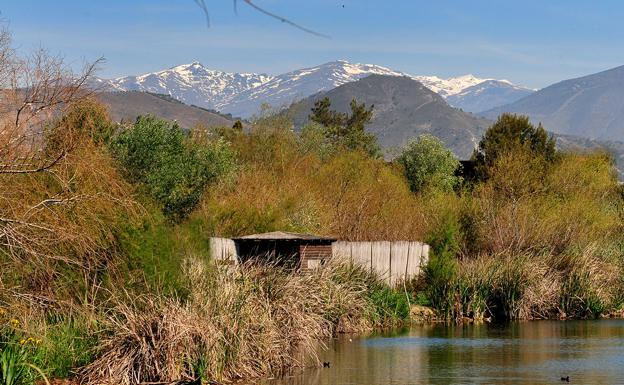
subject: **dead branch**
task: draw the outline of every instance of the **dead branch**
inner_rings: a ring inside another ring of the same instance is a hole
[[[300,24],[294,22],[289,19],[269,11],[264,8],[259,6],[251,0],[243,0],[245,3],[257,11],[274,19],[278,20],[283,23],[285,23],[295,28],[315,36],[324,38],[331,39],[331,37],[316,31],[308,28]],[[209,15],[208,8],[205,3],[205,0],[194,0],[197,6],[201,9],[204,14],[206,18],[206,22],[208,27],[210,27],[210,19]],[[233,0],[234,13],[237,14],[237,0]]]
[[[305,27],[292,21],[288,19],[271,12],[257,5],[250,0],[242,0],[247,4],[256,10],[268,16],[290,25],[296,28],[305,32],[316,36],[325,38],[330,39],[331,37],[327,35],[320,33]]]
[[[36,173],[50,169],[58,164],[72,148],[71,140],[65,141],[62,146],[51,151],[46,145],[46,134],[55,128],[53,121],[62,115],[76,103],[92,94],[87,83],[96,70],[102,59],[86,65],[82,73],[75,75],[64,62],[62,57],[52,55],[42,48],[25,58],[19,57],[10,46],[10,36],[4,29],[0,34],[0,81],[4,86],[0,91],[0,174],[23,174]],[[71,132],[67,132],[67,138],[71,138]]]

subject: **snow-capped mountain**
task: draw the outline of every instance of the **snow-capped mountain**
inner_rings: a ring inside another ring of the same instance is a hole
[[[378,65],[351,63],[339,60],[308,68],[301,69],[275,76],[251,73],[230,73],[208,69],[198,62],[177,66],[166,70],[135,76],[130,76],[109,80],[102,80],[102,84],[113,90],[125,91],[134,90],[168,94],[183,102],[247,118],[259,113],[262,105],[267,104],[275,108],[280,108],[319,92],[326,91],[370,75],[408,76],[420,82],[428,88],[445,98],[451,105],[472,112],[478,112],[512,102],[532,91],[522,87],[516,86],[505,80],[483,79],[470,75],[445,79],[435,76],[414,76]],[[490,91],[490,89],[506,89],[503,91]]]
[[[491,79],[484,79],[478,78],[471,74],[445,79],[435,76],[413,76],[414,79],[420,82],[431,90],[446,98],[459,93],[465,89]]]
[[[344,61],[334,61],[314,67],[301,69],[280,75],[257,87],[246,90],[237,95],[228,103],[222,106],[223,111],[231,113],[235,116],[251,116],[259,112],[262,105],[267,104],[275,108],[287,107],[292,103],[319,92],[330,90],[346,83],[352,82],[373,74],[397,76],[406,76],[406,74],[380,66],[367,64],[354,64]]]
[[[235,95],[252,88],[257,87],[270,80],[271,76],[265,74],[245,73],[231,73],[208,69],[199,62],[195,62],[188,64],[180,65],[169,69],[137,76],[130,76],[104,81],[104,85],[115,91],[143,91],[170,95],[186,104],[218,109]]]
[[[446,98],[448,103],[455,107],[469,112],[478,113],[489,110],[493,108],[515,102],[535,92],[535,90],[513,84],[506,80],[500,80],[488,79],[474,85],[464,88],[460,92],[450,95]]]

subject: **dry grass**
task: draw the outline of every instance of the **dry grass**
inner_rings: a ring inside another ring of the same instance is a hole
[[[363,281],[341,282],[332,276],[346,270],[340,266],[328,266],[311,275],[295,275],[273,268],[263,268],[251,265],[233,269],[216,270],[197,261],[187,262],[186,273],[192,282],[190,295],[187,301],[150,296],[133,299],[121,298],[105,320],[109,334],[101,343],[98,358],[81,371],[82,382],[88,384],[130,384],[153,381],[171,381],[201,377],[222,380],[247,379],[270,375],[278,375],[316,359],[316,353],[323,340],[340,331],[361,332],[372,328],[371,306],[366,297],[366,286]]]
[[[560,255],[548,254],[485,255],[472,259],[466,259],[458,263],[456,276],[451,284],[453,294],[447,299],[455,303],[446,305],[453,309],[448,316],[454,319],[468,317],[477,319],[492,316],[498,319],[540,319],[563,318],[584,318],[595,317],[618,306],[619,294],[622,289],[622,268],[601,255],[595,246],[590,246],[580,252]]]

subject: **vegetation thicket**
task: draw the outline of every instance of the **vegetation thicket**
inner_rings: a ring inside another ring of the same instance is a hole
[[[284,116],[263,116],[246,127],[196,128],[190,132],[151,116],[139,117],[133,125],[114,125],[84,86],[92,68],[77,76],[56,59],[40,53],[39,60],[27,63],[13,54],[6,33],[0,36],[0,79],[28,71],[29,76],[9,82],[20,87],[5,90],[0,136],[0,384],[20,384],[53,378],[76,377],[85,384],[165,383],[202,378],[224,381],[280,374],[313,358],[323,339],[341,332],[363,332],[408,321],[411,303],[430,304],[443,319],[524,319],[566,317],[595,317],[620,310],[623,302],[622,245],[623,194],[610,156],[603,153],[559,153],[543,128],[532,126],[524,116],[504,115],[489,129],[474,156],[480,178],[461,180],[457,160],[433,137],[421,137],[408,144],[394,163],[381,159],[375,138],[364,130],[373,110],[353,100],[350,115],[331,111],[329,101],[319,101],[312,113],[313,123],[297,134]],[[421,277],[392,289],[364,268],[333,262],[306,276],[268,266],[220,267],[209,260],[208,238],[274,230],[309,232],[351,240],[424,240],[431,245],[430,259]]]

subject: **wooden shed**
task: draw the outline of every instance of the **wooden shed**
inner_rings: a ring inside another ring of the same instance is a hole
[[[236,253],[240,262],[244,262],[253,259],[260,259],[279,266],[296,269],[313,269],[323,264],[332,257],[332,245],[337,239],[306,234],[277,231],[268,233],[256,234],[233,238],[236,248]]]

